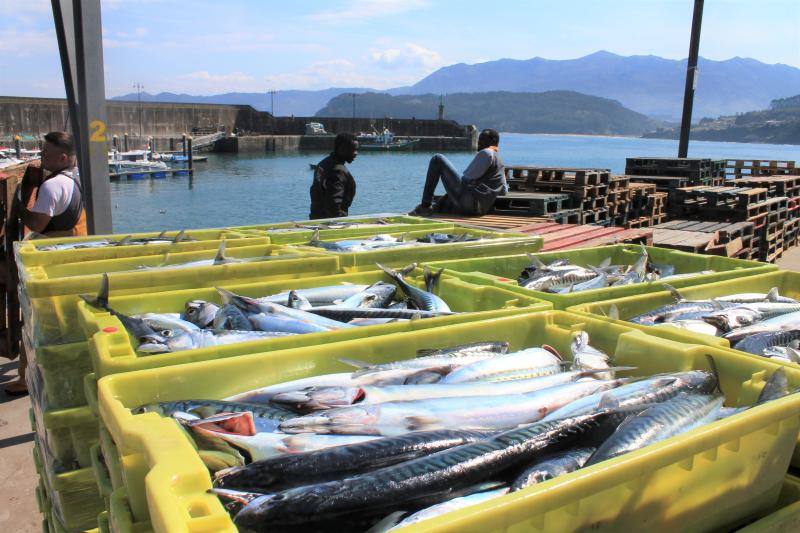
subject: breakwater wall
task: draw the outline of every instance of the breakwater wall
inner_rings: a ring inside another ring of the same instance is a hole
[[[214,151],[229,152],[246,152],[250,153],[261,152],[325,151],[331,151],[333,148],[335,135],[252,135],[251,136],[231,137],[218,141]],[[421,141],[413,148],[418,151],[453,151],[474,150],[476,146],[476,137],[473,135],[468,137],[436,137],[424,136],[414,137]]]
[[[256,137],[253,141],[226,141],[221,148],[233,152],[231,142],[239,149],[249,150],[250,144],[261,144],[261,137],[274,138],[270,141],[275,148],[266,151],[278,151],[296,149],[327,150],[331,141],[321,136],[305,136],[305,125],[310,122],[322,123],[328,133],[353,132],[368,132],[377,129],[389,128],[396,136],[427,138],[420,145],[419,149],[473,149],[476,142],[475,126],[462,125],[452,120],[382,119],[331,117],[276,117],[243,105],[163,103],[108,100],[106,135],[129,136],[131,147],[142,147],[148,137],[155,137],[157,149],[164,149],[164,139],[179,137],[184,133],[217,131],[236,132],[240,139]],[[38,138],[46,132],[69,128],[66,100],[51,98],[0,97],[0,139],[10,139],[17,135],[27,138]]]

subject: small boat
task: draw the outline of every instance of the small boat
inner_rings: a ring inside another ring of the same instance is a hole
[[[327,135],[326,131],[323,124],[315,122],[311,122],[306,124],[305,125],[305,135]]]
[[[388,129],[384,129],[383,133],[379,134],[363,134],[358,136],[359,144],[359,150],[368,151],[390,151],[411,150],[421,141],[418,139],[407,139],[397,140],[394,136]]]

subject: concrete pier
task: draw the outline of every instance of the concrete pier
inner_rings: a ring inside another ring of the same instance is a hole
[[[123,149],[144,149],[150,136],[156,151],[165,151],[175,146],[175,141],[184,133],[191,133],[195,136],[220,131],[230,134],[237,131],[237,137],[219,141],[215,149],[231,152],[251,152],[255,151],[278,152],[302,150],[326,151],[332,148],[332,136],[305,136],[305,125],[310,122],[320,122],[330,134],[345,132],[356,133],[388,128],[399,138],[420,138],[417,150],[472,150],[477,146],[476,126],[462,125],[452,120],[330,117],[276,117],[248,106],[241,105],[135,102],[111,100],[107,102],[108,123],[105,131],[111,148],[111,139],[115,134],[123,144]],[[61,130],[68,124],[66,102],[60,99],[42,98],[0,97],[0,138],[26,135],[38,138],[48,131]],[[139,110],[142,114],[143,132],[139,132]]]

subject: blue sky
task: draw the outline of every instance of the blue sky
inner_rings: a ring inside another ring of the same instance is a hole
[[[106,91],[109,97],[130,92],[137,81],[150,93],[165,91],[198,94],[275,89],[317,89],[335,86],[359,86],[379,89],[411,84],[442,66],[460,62],[473,63],[506,57],[524,59],[537,56],[553,59],[576,58],[601,49],[624,55],[651,54],[674,59],[686,57],[693,2],[689,0],[577,0],[558,2],[554,0],[457,1],[443,0],[360,0],[230,1],[103,0]],[[700,55],[709,58],[751,57],[767,63],[786,63],[800,68],[800,0],[706,0]],[[48,0],[0,0],[0,95],[64,96],[50,4]]]

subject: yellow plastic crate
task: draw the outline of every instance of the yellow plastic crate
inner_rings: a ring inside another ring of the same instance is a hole
[[[133,416],[130,409],[149,402],[194,398],[219,398],[279,382],[348,369],[336,359],[343,356],[374,362],[413,358],[419,349],[501,339],[510,342],[512,350],[547,343],[566,355],[575,331],[588,331],[594,346],[615,355],[615,364],[638,367],[633,373],[640,376],[693,369],[709,369],[707,355],[714,357],[728,405],[751,405],[768,376],[781,367],[768,361],[739,356],[711,347],[685,345],[652,337],[634,329],[583,316],[558,311],[500,317],[495,319],[332,344],[110,376],[98,381],[101,417],[124,457],[136,458],[144,483],[127,485],[133,515],[141,520],[149,517],[156,531],[236,531],[219,500],[206,492],[212,481],[188,437],[174,421],[151,413]],[[732,525],[776,503],[800,428],[800,396],[789,396],[643,449],[495,500],[417,525],[419,531],[475,531],[670,530],[707,530]],[[800,386],[800,370],[785,369],[792,385]]]
[[[31,409],[35,423],[34,429],[50,459],[48,466],[57,471],[72,470],[78,468],[91,467],[91,460],[90,449],[97,441],[98,420],[87,406],[57,410],[41,410],[39,406],[34,403]]]
[[[108,511],[104,511],[99,514],[97,519],[98,525],[97,529],[98,533],[110,533],[109,519],[108,515]]]
[[[445,268],[447,272],[474,283],[502,286],[526,294],[530,294],[553,303],[555,309],[564,310],[576,305],[664,290],[663,284],[656,282],[594,289],[565,294],[556,294],[519,287],[517,280],[524,268],[532,263],[526,254],[479,258],[472,258],[429,262],[430,268]],[[713,273],[696,275],[667,281],[673,286],[679,288],[731,279],[738,279],[777,270],[777,266],[751,261],[717,256],[697,254],[655,247],[646,247],[651,262],[674,265],[677,274],[693,273],[712,269]],[[534,253],[536,257],[546,264],[558,259],[569,259],[571,264],[583,266],[595,266],[609,258],[612,265],[633,265],[641,256],[641,245],[612,245],[587,248]]]
[[[48,469],[46,460],[41,456],[47,453],[40,445],[36,437],[33,452],[34,462],[49,505],[53,520],[50,521],[50,527],[59,527],[63,530],[72,531],[82,531],[96,526],[97,515],[104,510],[105,504],[98,491],[92,468],[85,468],[59,473],[53,473]]]
[[[105,428],[101,425],[99,429],[99,444],[104,463],[108,471],[109,480],[113,491],[124,486],[124,482],[122,474],[122,469],[118,452],[111,436]]]
[[[645,331],[655,336],[678,341],[730,348],[729,341],[722,338],[671,327],[641,325],[632,323],[627,320],[637,315],[674,302],[673,295],[666,290],[647,294],[587,303],[571,307],[569,311],[581,314],[608,317],[614,305],[617,309],[620,318],[612,322]],[[780,295],[800,299],[800,272],[777,271],[769,273],[688,287],[679,289],[681,295],[689,300],[703,299],[739,293],[767,292],[774,287],[778,287]],[[733,350],[737,354],[758,357],[744,352]],[[797,366],[787,362],[785,364],[798,368]]]
[[[15,256],[21,271],[29,267],[70,263],[108,259],[115,259],[180,252],[201,251],[211,249],[216,250],[224,239],[227,248],[232,248],[262,244],[270,244],[269,236],[219,229],[221,230],[203,230],[199,232],[185,232],[187,238],[196,239],[170,244],[138,244],[67,250],[57,250],[41,251],[41,247],[54,244],[64,244],[70,242],[88,242],[102,240],[106,238],[112,241],[119,241],[127,236],[123,234],[108,236],[94,236],[57,239],[40,239],[19,241],[14,243]],[[132,237],[156,237],[156,233],[132,235]],[[178,232],[174,231],[166,233],[165,238],[174,238]]]
[[[153,531],[152,527],[149,522],[145,521],[141,522],[135,522],[133,518],[125,489],[123,488],[113,492],[110,499],[110,507],[107,516],[109,531],[113,533],[149,533]],[[208,529],[207,531],[213,531],[213,529]],[[202,529],[197,531],[203,531]]]
[[[448,232],[455,227],[454,223],[407,216],[397,216],[384,218],[331,219],[327,222],[340,222],[363,223],[365,227],[346,227],[338,229],[319,229],[319,238],[336,240],[371,236],[373,235],[400,232],[409,232],[423,229],[429,232]],[[292,222],[273,225],[241,227],[236,229],[247,235],[261,236],[267,234],[272,244],[296,244],[309,242],[315,235],[315,230],[307,229],[307,226],[317,224],[323,221],[315,220],[311,221]],[[386,224],[373,224],[378,220],[384,220]]]
[[[324,275],[340,272],[338,258],[319,254],[311,255],[305,254],[299,259],[288,255],[286,260],[281,259],[258,262],[239,263],[174,270],[129,272],[116,272],[108,275],[112,295],[139,295],[162,291],[214,286],[221,284],[245,283],[249,280],[294,279],[314,275]],[[20,296],[20,301],[29,335],[34,348],[42,345],[61,344],[86,340],[77,319],[76,305],[82,294],[94,295],[100,289],[102,277],[99,273],[58,279],[28,280]],[[275,246],[275,251],[283,249]],[[262,253],[265,247],[259,247]]]
[[[86,400],[84,386],[84,378],[92,369],[87,342],[82,342],[33,348],[25,332],[23,338],[27,356],[29,381],[36,382],[35,386],[29,388],[32,392],[31,399],[45,408],[62,409],[86,405]]]
[[[147,267],[152,268],[164,265],[176,265],[205,260],[213,260],[218,252],[218,247],[199,250],[164,253],[96,260],[86,260],[75,262],[28,267],[20,275],[21,283],[27,288],[30,281],[54,280],[99,275],[105,273],[140,273]],[[250,244],[250,239],[241,240],[249,245],[226,249],[225,256],[234,259],[255,259],[255,258],[284,256],[289,259],[299,259],[312,255],[320,255],[312,250],[298,250],[288,247],[254,242]],[[160,272],[175,272],[182,269],[164,269]],[[190,270],[204,267],[186,267]]]
[[[389,266],[401,266],[414,262],[425,262],[467,258],[504,256],[514,254],[523,254],[527,252],[536,252],[542,248],[544,240],[540,237],[521,233],[482,230],[459,227],[455,227],[445,232],[454,235],[467,235],[480,238],[483,240],[429,245],[391,248],[360,252],[324,252],[339,258],[340,266],[346,271],[372,270],[376,262]],[[418,231],[392,232],[387,234],[397,237],[404,236],[411,239],[419,238],[431,233],[431,229]],[[322,248],[297,244],[294,248],[306,251],[320,251]],[[322,241],[335,241],[340,239],[334,238],[326,238]]]
[[[769,514],[739,530],[740,533],[750,533],[787,532],[800,531],[800,478],[790,475],[786,475],[778,502]]]
[[[334,331],[260,340],[207,348],[154,355],[139,356],[129,335],[117,317],[82,302],[77,307],[85,337],[90,338],[89,347],[96,375],[100,377],[115,373],[228,357],[257,352],[301,347],[343,340],[362,338],[403,331],[412,331],[524,311],[548,310],[552,308],[549,303],[494,287],[473,285],[452,277],[442,276],[437,292],[458,314],[419,320],[350,328]],[[109,301],[110,307],[121,314],[132,315],[147,312],[163,313],[184,311],[185,302],[198,299],[220,303],[220,296],[213,287],[153,294],[146,297],[134,296],[113,297]],[[369,272],[364,272],[242,285],[223,284],[224,287],[238,294],[256,297],[274,294],[290,289],[314,287],[344,283],[371,284],[378,281],[393,282],[383,271],[373,269]],[[421,269],[417,269],[406,281],[420,287],[425,287]]]
[[[100,443],[94,445],[91,449],[92,469],[97,487],[100,495],[104,500],[107,508],[108,506],[108,501],[113,491],[112,483],[110,477],[110,472],[104,462],[104,458],[101,450]]]

